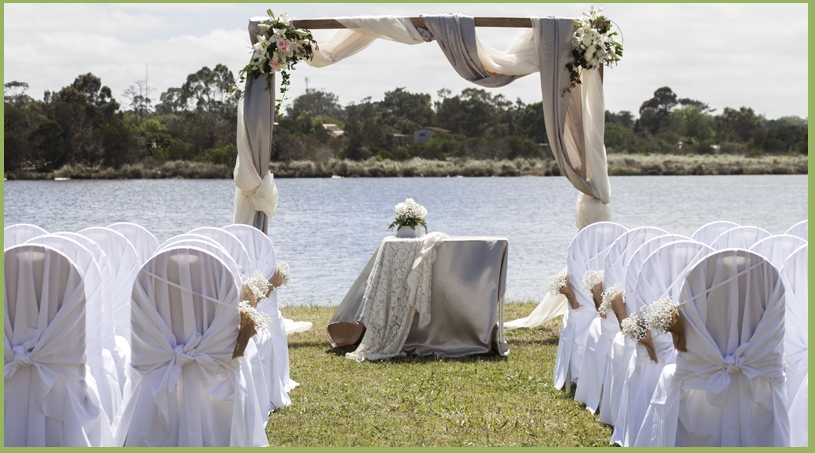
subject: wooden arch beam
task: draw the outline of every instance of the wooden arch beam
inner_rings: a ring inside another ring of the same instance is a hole
[[[475,27],[490,27],[513,28],[532,28],[531,20],[527,18],[495,17],[474,17]],[[293,24],[296,28],[313,29],[344,29],[346,27],[338,21],[334,19],[302,19],[300,20],[292,20]],[[420,28],[427,28],[423,17],[411,17],[410,19],[414,26]]]

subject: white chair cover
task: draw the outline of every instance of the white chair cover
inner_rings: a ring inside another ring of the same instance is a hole
[[[570,388],[572,382],[578,381],[589,329],[593,319],[598,316],[591,294],[583,289],[582,284],[583,277],[588,270],[599,270],[612,243],[625,231],[625,227],[611,222],[598,222],[585,227],[576,234],[568,248],[567,267],[570,284],[579,305],[578,309],[569,308],[563,320],[554,372],[554,383],[556,388]]]
[[[85,290],[81,271],[64,255],[51,247],[23,244],[5,250],[4,258],[4,446],[113,446],[112,431],[101,404],[95,380],[86,365],[85,324]]]
[[[132,361],[121,421],[116,430],[117,444],[128,446],[268,446],[264,428],[266,421],[256,391],[265,386],[255,385],[251,371],[243,368],[247,361],[231,359],[238,333],[240,288],[239,282],[228,266],[215,256],[203,250],[191,248],[176,248],[157,253],[141,268],[133,288],[132,339]],[[251,353],[252,342],[246,352]]]
[[[674,301],[678,301],[685,274],[699,261],[714,250],[709,246],[693,240],[666,243],[650,254],[640,267],[640,271],[626,296],[627,310],[632,313],[668,295]],[[623,446],[634,446],[635,442],[660,375],[665,365],[675,363],[676,355],[671,334],[655,335],[651,332],[658,362],[652,362],[644,346],[637,344],[633,355],[629,363],[622,389],[622,406],[626,409],[620,411],[619,424],[615,425],[612,441],[616,441]]]
[[[209,237],[217,242],[224,247],[237,263],[241,272],[241,275],[251,273],[252,264],[246,249],[238,238],[222,229],[214,227],[199,227],[187,233],[190,234],[197,234]]]
[[[785,291],[777,270],[761,256],[745,250],[729,249],[710,254],[688,272],[679,297],[688,353],[678,352],[675,365],[666,365],[661,375],[636,441],[636,446],[786,446],[790,444],[786,389],[783,365]]]
[[[766,259],[778,269],[780,269],[789,256],[796,250],[801,247],[807,245],[807,241],[796,236],[784,234],[780,235],[773,235],[757,242],[749,250],[762,256]]]
[[[733,222],[727,221],[715,221],[704,225],[698,229],[692,234],[691,239],[695,240],[704,244],[711,245],[716,238],[727,230],[741,226]]]
[[[34,244],[43,245],[57,250],[67,257],[79,270],[83,276],[86,304],[85,331],[87,361],[90,371],[97,383],[101,404],[109,421],[112,425],[121,405],[122,395],[116,365],[111,352],[103,348],[101,331],[100,327],[104,322],[103,309],[106,295],[103,290],[103,278],[99,267],[90,251],[75,240],[66,237],[55,235],[44,235],[30,240],[25,244]]]
[[[16,224],[4,228],[4,249],[10,248],[10,247],[21,244],[35,237],[47,234],[47,231],[40,227],[29,224]]]
[[[785,334],[784,345],[787,392],[789,400],[790,438],[792,446],[807,446],[807,440],[808,358],[808,246],[804,245],[791,254],[782,266],[780,272],[786,293]]]
[[[721,234],[710,244],[714,249],[719,250],[730,248],[739,248],[748,249],[761,240],[771,236],[771,233],[761,228],[752,226],[740,226],[728,230]]]
[[[121,234],[113,230],[103,227],[90,227],[77,232],[100,245],[106,254],[113,278],[112,283],[113,316],[115,335],[130,346],[130,317],[131,313],[130,300],[130,293],[137,274],[141,265],[136,251],[132,244]]]
[[[600,334],[599,326],[601,318],[597,316],[591,296],[583,291],[582,284],[583,277],[588,270],[601,271],[605,258],[611,245],[617,238],[628,230],[623,226],[610,222],[599,222],[586,227],[577,234],[573,240],[574,262],[581,259],[577,256],[582,255],[585,259],[584,263],[575,266],[574,275],[580,273],[579,268],[583,268],[583,274],[576,280],[570,275],[570,282],[575,291],[579,290],[584,293],[580,296],[581,310],[593,309],[595,314],[591,315],[585,311],[581,311],[575,315],[587,318],[591,317],[589,327],[586,331],[586,336],[582,359],[580,360],[579,371],[575,377],[580,377],[580,381],[575,394],[575,399],[585,403],[590,410],[596,410],[599,403],[602,380],[596,362],[599,357],[603,357],[607,351],[597,350],[597,340]],[[565,352],[569,348],[575,348],[574,340],[570,344],[563,342],[563,352],[559,343],[558,356],[564,354],[562,358],[565,365]],[[571,316],[571,309],[565,316]],[[568,323],[564,316],[564,326]],[[572,249],[568,254],[572,255]]]
[[[796,414],[795,418],[790,417],[790,440],[791,446],[808,446],[808,376],[805,376],[799,391],[791,400],[789,414]]]
[[[259,355],[257,369],[262,371],[265,377],[263,381],[266,388],[267,400],[271,406],[271,410],[279,408],[291,406],[291,401],[286,391],[282,380],[277,372],[273,370],[274,361],[272,351],[273,345],[272,341],[273,335],[265,336],[257,335],[253,336]],[[223,261],[236,276],[241,275],[236,262],[226,251],[222,246],[209,237],[192,234],[184,234],[171,239],[159,248],[160,251],[182,247],[196,247],[212,253]],[[275,332],[277,324],[273,318],[270,327],[270,332]],[[259,303],[257,309],[261,308]]]
[[[619,328],[619,322],[613,312],[609,311],[601,326],[604,331],[600,341],[607,341],[610,337],[611,345],[601,347],[610,349],[605,370],[599,420],[604,423],[614,425],[614,420],[616,416],[616,408],[620,406],[622,381],[630,358],[633,354],[634,344],[626,344]],[[609,250],[604,263],[604,292],[617,283],[621,290],[624,290],[626,270],[629,262],[640,246],[649,240],[669,233],[661,228],[651,227],[638,227],[630,230],[618,238]]]
[[[794,225],[787,230],[785,234],[796,236],[808,241],[808,220],[804,220]]]
[[[219,243],[208,237],[200,235],[183,234],[169,239],[157,248],[156,253],[172,249],[189,247],[198,248],[213,254],[224,262],[236,276],[240,276],[240,271],[236,262],[228,252]]]
[[[270,368],[264,368],[270,373],[279,377],[284,389],[288,392],[300,384],[290,379],[290,365],[286,335],[295,332],[303,332],[309,330],[312,326],[312,322],[298,322],[284,318],[278,307],[278,291],[273,291],[269,297],[259,303],[257,309],[266,313],[272,318],[271,339],[273,350],[260,350],[265,362]],[[251,272],[260,271],[268,280],[272,277],[277,266],[276,254],[272,240],[258,229],[248,225],[237,224],[224,227],[224,230],[235,235],[244,245],[253,264]],[[270,389],[270,394],[275,390]]]
[[[684,235],[668,234],[650,239],[643,243],[634,253],[630,259],[626,270],[624,283],[622,287],[626,294],[632,295],[628,297],[624,297],[629,315],[640,308],[635,299],[634,294],[635,287],[637,280],[641,273],[642,265],[650,255],[663,246],[674,242],[687,241],[692,241],[692,239]]]
[[[137,224],[125,222],[110,224],[108,228],[120,233],[127,238],[134,247],[138,255],[140,264],[144,264],[153,254],[159,246],[159,242],[155,236],[147,229]]]
[[[129,362],[129,346],[121,340],[118,344],[115,340],[115,332],[113,316],[114,306],[112,297],[113,277],[107,255],[97,243],[86,237],[72,232],[57,232],[52,235],[68,238],[77,242],[91,252],[98,266],[103,278],[102,286],[103,300],[103,322],[98,327],[102,343],[102,347],[110,353],[116,363],[120,392],[123,390],[126,378],[124,370]]]

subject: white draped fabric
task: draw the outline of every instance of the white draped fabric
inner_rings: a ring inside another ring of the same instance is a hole
[[[26,223],[19,223],[17,224],[8,226],[3,229],[3,250],[24,243],[30,239],[49,233],[36,225],[30,225]]]
[[[613,319],[616,324],[609,321],[600,325],[604,328],[609,329],[607,334],[600,338],[601,342],[607,338],[612,337],[605,376],[603,378],[603,390],[600,408],[600,421],[607,424],[616,425],[617,409],[621,403],[622,380],[624,379],[627,366],[634,351],[634,343],[621,335],[619,327],[619,321],[614,313],[609,311],[606,319]],[[604,263],[604,279],[603,288],[605,292],[617,283],[620,290],[624,290],[626,273],[629,262],[640,246],[649,240],[669,233],[662,229],[654,227],[638,227],[627,231],[618,238],[609,250]]]
[[[214,227],[201,227],[190,231],[188,234],[196,234],[205,236],[214,240],[224,248],[232,257],[238,265],[241,275],[253,272],[252,263],[246,249],[238,238],[222,229]]]
[[[733,222],[727,221],[715,221],[704,225],[694,232],[691,237],[692,239],[710,246],[717,237],[726,231],[741,226]]]
[[[749,250],[762,256],[769,261],[778,269],[780,269],[789,256],[796,250],[801,247],[807,245],[807,241],[796,236],[785,234],[780,235],[773,235],[757,242]]]
[[[279,382],[281,388],[288,392],[299,385],[296,381],[291,380],[287,339],[286,322],[278,308],[277,299],[277,291],[273,291],[267,298],[258,303],[257,309],[269,315],[272,321],[270,328],[270,338],[266,349],[261,349],[265,371],[271,376],[278,376],[275,385]],[[251,272],[260,272],[267,280],[271,279],[277,267],[276,253],[271,239],[258,229],[244,225],[231,225],[222,229],[234,235],[241,241],[248,253],[252,265]],[[309,321],[305,327],[305,331],[312,327]],[[275,406],[284,407],[290,405],[288,404]],[[294,321],[289,321],[294,325]]]
[[[132,358],[121,421],[116,428],[116,443],[127,446],[264,446],[268,444],[264,430],[267,412],[262,407],[256,391],[266,387],[254,383],[252,371],[244,368],[248,360],[231,360],[238,333],[240,288],[238,278],[222,260],[204,250],[189,248],[175,248],[155,254],[142,268],[133,287]],[[246,351],[252,354],[251,341]]]
[[[580,374],[589,328],[593,320],[598,314],[590,292],[583,289],[582,280],[588,270],[600,270],[610,247],[619,236],[625,231],[625,227],[611,222],[601,222],[589,226],[579,231],[572,240],[567,252],[567,273],[571,288],[579,305],[576,309],[567,305],[568,311],[563,320],[554,370],[554,384],[556,388],[569,388],[572,382],[577,382],[580,378]]]
[[[24,244],[5,250],[4,258],[4,446],[113,446],[112,431],[99,398],[96,382],[86,363],[85,324],[86,299],[82,273],[65,255],[50,247]]]
[[[785,234],[796,236],[808,241],[808,220],[804,220],[794,225],[787,230]]]
[[[789,400],[790,438],[792,446],[807,446],[807,437],[808,361],[808,246],[804,245],[791,254],[781,267],[780,274],[785,287],[786,297],[784,352],[787,388],[787,392]]]
[[[122,390],[124,383],[120,386],[116,364],[110,351],[102,347],[102,327],[105,321],[103,313],[107,295],[104,291],[102,273],[91,252],[76,241],[63,236],[51,235],[45,235],[30,240],[25,244],[35,244],[47,246],[59,251],[69,259],[79,270],[83,277],[86,305],[85,325],[86,329],[85,336],[87,363],[90,371],[97,383],[100,401],[110,424],[113,424],[120,407],[122,398]]]
[[[611,343],[611,337],[604,341],[600,340],[604,333],[602,324],[610,321],[616,326],[616,321],[613,317],[609,320],[598,316],[593,318],[589,327],[579,373],[580,381],[575,394],[575,400],[585,403],[588,410],[594,413],[599,407],[602,389],[602,382],[605,375],[605,368],[607,363],[608,347]],[[602,270],[608,250],[617,238],[628,230],[623,226],[609,222],[600,222],[591,225],[581,230],[580,235],[584,231],[598,229],[607,230],[609,234],[605,236],[606,246],[605,250],[597,256],[597,261],[593,264],[597,267],[590,270]],[[602,235],[595,235],[593,239],[598,240]]]
[[[113,223],[107,227],[121,234],[127,238],[136,251],[139,258],[140,265],[145,263],[157,249],[159,245],[157,238],[147,229],[137,224],[125,222]]]
[[[562,294],[554,295],[554,296],[547,292],[543,299],[533,311],[526,317],[517,319],[504,324],[504,328],[507,330],[522,328],[530,328],[539,326],[550,320],[567,313],[568,309],[568,304],[566,298]],[[561,272],[567,272],[566,268]]]
[[[606,162],[606,151],[603,142],[605,112],[602,80],[598,69],[583,72],[580,84],[567,95],[562,95],[571,82],[565,64],[572,61],[570,40],[574,31],[573,19],[531,17],[532,28],[519,30],[506,52],[502,52],[481,43],[476,35],[472,17],[453,15],[423,16],[428,30],[417,29],[407,17],[371,16],[336,19],[348,28],[340,31],[327,43],[321,43],[312,60],[305,62],[315,67],[324,67],[338,62],[362,50],[378,38],[409,44],[416,44],[435,39],[455,70],[467,80],[483,86],[503,86],[515,79],[536,72],[540,74],[545,125],[552,149],[561,171],[582,194],[578,199],[576,210],[576,225],[581,228],[592,222],[611,220],[611,212],[607,205],[611,194]],[[257,25],[261,19],[254,19],[249,23],[250,37],[254,40],[258,30]],[[239,122],[239,135],[243,127]]]
[[[35,225],[25,224],[16,224],[4,228],[4,249],[10,248],[10,247],[24,243],[30,239],[43,235],[48,234],[47,231]]]
[[[761,240],[771,236],[771,233],[761,228],[753,226],[740,226],[728,230],[721,234],[710,244],[714,249],[719,250],[730,248],[739,248],[748,249]]]
[[[131,326],[130,319],[131,310],[130,303],[130,295],[135,277],[139,270],[140,264],[137,252],[130,242],[121,234],[113,230],[102,227],[89,227],[77,233],[86,237],[99,244],[107,256],[112,276],[113,319],[114,323],[115,335],[130,345],[130,330]]]
[[[257,365],[252,373],[262,373],[262,379],[254,379],[264,384],[266,396],[261,400],[269,402],[271,411],[277,408],[287,407],[291,405],[291,401],[287,393],[283,382],[273,370],[270,355],[262,353],[272,347],[272,336],[254,335],[252,339],[253,347],[257,349]],[[199,249],[212,254],[221,260],[236,277],[241,275],[238,265],[232,256],[219,244],[209,237],[196,234],[183,234],[169,239],[159,247],[159,251],[186,247]],[[248,352],[244,357],[250,356]],[[246,226],[248,228],[255,228]]]
[[[436,259],[436,246],[448,235],[438,232],[434,232],[415,239],[404,239],[393,237],[387,237],[382,241],[363,294],[360,322],[365,325],[366,330],[358,348],[354,351],[346,354],[347,358],[359,361],[368,360],[379,360],[400,356],[414,318],[418,313],[418,327],[424,327],[430,323],[430,308],[431,286],[433,263]]]
[[[100,245],[87,237],[73,232],[57,232],[52,235],[68,238],[77,242],[91,252],[102,274],[103,312],[103,323],[96,327],[99,331],[103,348],[109,352],[115,363],[119,382],[120,393],[123,389],[126,381],[125,369],[129,361],[129,344],[122,339],[116,341],[114,322],[114,301],[112,296],[114,283],[108,257]]]
[[[745,250],[727,249],[708,255],[687,274],[678,300],[683,320],[688,353],[677,352],[676,364],[666,366],[661,375],[636,442],[636,446],[786,446],[790,444],[786,386],[782,362],[784,337],[785,291],[777,270],[761,256]]]
[[[668,295],[674,301],[678,300],[685,274],[699,261],[714,250],[706,244],[688,240],[668,243],[660,247],[650,254],[640,267],[640,271],[626,298],[628,312],[636,311]],[[675,363],[676,355],[671,334],[653,335],[653,342],[658,363],[652,362],[644,346],[638,344],[629,363],[622,389],[622,403],[620,413],[625,415],[614,428],[615,432],[611,441],[617,440],[622,446],[634,446],[635,442],[660,375],[666,365]]]
[[[655,237],[646,241],[638,247],[629,260],[625,272],[624,283],[622,287],[626,294],[631,295],[628,297],[624,297],[629,315],[637,310],[642,306],[638,304],[634,295],[635,286],[641,273],[642,265],[648,257],[658,249],[670,243],[684,241],[692,241],[689,237],[681,235],[670,234]]]
[[[234,204],[233,223],[249,224],[261,228],[265,233],[268,229],[268,219],[274,216],[277,206],[278,194],[273,175],[268,169],[271,152],[275,102],[274,86],[269,90],[265,89],[267,76],[263,75],[255,81],[247,80],[245,97],[238,102],[237,145],[238,155],[233,175],[236,186]]]

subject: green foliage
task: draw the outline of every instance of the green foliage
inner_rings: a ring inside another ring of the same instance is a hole
[[[237,110],[234,96],[227,95],[233,76],[223,64],[211,69],[206,67],[188,76],[181,86],[166,89],[152,112],[147,87],[123,109],[100,79],[91,73],[79,75],[71,84],[36,101],[27,95],[27,83],[14,81],[4,85],[4,165],[14,175],[33,170],[47,174],[66,167],[133,169],[138,162],[159,162],[185,160],[232,169],[235,161]],[[273,132],[271,161],[289,163],[309,161],[321,165],[342,159],[366,164],[434,160],[464,161],[469,160],[538,159],[552,161],[541,103],[510,102],[498,93],[478,88],[467,88],[457,95],[443,88],[433,104],[429,94],[413,93],[402,87],[384,93],[383,100],[375,101],[369,97],[342,107],[333,93],[311,89],[294,99],[287,115],[277,116]],[[742,155],[808,154],[808,120],[790,115],[769,121],[748,108],[726,108],[718,116],[703,102],[678,96],[668,87],[661,87],[642,105],[637,119],[629,112],[605,112],[605,142],[607,154]],[[515,174],[516,168],[473,165],[465,174],[482,175]],[[431,125],[453,131],[434,133],[429,143],[413,144],[414,131]],[[405,167],[403,176],[439,173],[425,164]],[[368,176],[389,174],[397,170],[377,166]],[[328,132],[326,124],[334,124],[343,133]],[[549,174],[559,172],[556,166],[546,163]]]
[[[196,158],[196,161],[209,163],[217,165],[224,165],[233,170],[236,164],[238,152],[237,147],[233,144],[228,144],[219,148],[207,150],[203,155]]]

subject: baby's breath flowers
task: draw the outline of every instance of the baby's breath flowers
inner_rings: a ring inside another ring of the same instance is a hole
[[[647,307],[645,314],[646,326],[657,335],[665,334],[672,325],[674,311],[677,310],[678,305],[674,305],[670,296],[666,296],[656,301]]]
[[[602,293],[602,302],[598,310],[598,311],[602,316],[606,316],[607,313],[612,310],[611,305],[613,300],[616,296],[622,292],[619,284],[616,283]]]
[[[585,273],[582,281],[583,287],[585,291],[590,292],[595,285],[603,282],[604,275],[604,271],[590,270]]]
[[[277,273],[278,271],[281,281],[280,286],[284,286],[290,284],[292,277],[290,271],[290,266],[286,263],[281,263],[277,268]]]
[[[621,332],[627,337],[635,341],[639,341],[645,338],[648,330],[643,312],[638,311],[630,315],[621,322]]]
[[[255,331],[259,334],[264,335],[268,335],[270,331],[269,326],[271,322],[271,318],[269,315],[258,310],[247,301],[240,301],[239,308],[241,316],[246,316],[252,321]]]
[[[549,294],[553,296],[557,296],[561,294],[561,290],[566,286],[567,273],[564,271],[558,274],[551,280],[548,288]]]
[[[269,291],[270,282],[258,271],[256,271],[244,281],[243,285],[251,291],[257,301],[265,298]]]

